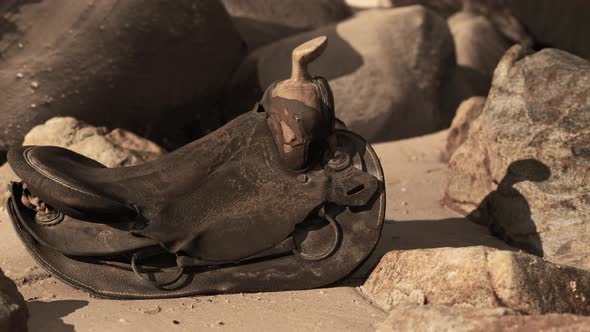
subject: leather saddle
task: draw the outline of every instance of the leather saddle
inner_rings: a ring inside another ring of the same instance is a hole
[[[25,146],[9,150],[8,161],[22,182],[11,184],[8,208],[17,232],[32,256],[51,274],[66,283],[100,297],[121,298],[158,298],[210,293],[268,291],[311,288],[330,284],[348,275],[365,260],[375,247],[382,230],[385,206],[384,178],[378,158],[368,143],[361,137],[347,130],[336,130],[332,93],[326,80],[308,75],[306,65],[322,53],[327,41],[324,36],[303,44],[293,51],[293,73],[290,79],[273,84],[253,110],[242,115],[210,134],[154,161],[134,166],[113,169],[64,148],[44,146]]]

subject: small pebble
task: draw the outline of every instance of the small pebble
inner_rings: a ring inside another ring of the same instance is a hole
[[[181,323],[177,320],[173,320],[172,323],[176,325],[180,324]]]
[[[408,204],[408,202],[406,201],[404,201],[400,204],[403,206],[407,206]]]
[[[31,86],[32,88],[37,89],[39,87],[39,83],[37,81],[33,81],[31,84]]]
[[[33,103],[34,104],[32,104],[29,106],[34,109],[38,106],[37,105]]]
[[[18,43],[18,48],[22,49],[23,47],[24,49],[24,45],[22,43]]]
[[[219,326],[222,326],[226,324],[222,321],[218,321],[215,323]]]
[[[16,77],[19,79],[23,78],[25,76],[23,74],[19,72],[19,73],[16,74]]]

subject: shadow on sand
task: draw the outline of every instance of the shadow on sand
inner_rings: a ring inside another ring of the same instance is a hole
[[[63,320],[64,317],[77,310],[87,305],[90,302],[83,300],[57,300],[52,302],[32,301],[28,302],[29,316],[29,331],[32,332],[44,331],[61,332],[74,332],[76,328],[72,325],[66,324]]]

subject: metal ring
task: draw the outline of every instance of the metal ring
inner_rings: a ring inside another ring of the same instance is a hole
[[[336,250],[338,246],[340,240],[341,234],[339,226],[336,220],[331,216],[327,214],[322,211],[322,217],[328,221],[333,230],[335,235],[333,243],[331,247],[325,252],[321,254],[315,256],[306,254],[302,252],[300,252],[297,248],[293,249],[293,253],[297,255],[305,260],[310,261],[317,261],[322,260],[328,257],[333,254]]]
[[[138,277],[140,281],[146,284],[160,289],[164,287],[169,286],[177,282],[182,276],[184,272],[184,268],[177,266],[178,272],[172,280],[160,282],[153,280],[148,279],[141,275],[141,272],[137,266],[136,261],[143,258],[148,257],[156,255],[154,254],[143,257],[139,257],[138,253],[134,253],[131,259],[131,267],[136,277]]]

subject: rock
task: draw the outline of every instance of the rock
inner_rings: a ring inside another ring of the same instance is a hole
[[[446,148],[442,156],[443,160],[448,160],[452,155],[465,141],[468,137],[470,127],[473,121],[474,121],[481,115],[486,99],[485,97],[472,97],[462,102],[457,110],[448,133]]]
[[[444,104],[445,114],[453,114],[461,102],[473,96],[487,96],[491,83],[493,72],[500,59],[511,44],[504,36],[500,34],[491,22],[484,16],[470,12],[462,11],[451,16],[448,20],[449,27],[454,39],[455,50],[457,65],[449,81],[445,86],[444,94]]]
[[[588,43],[587,33],[590,29],[590,23],[587,17],[590,10],[590,2],[582,0],[570,1],[540,0],[394,0],[383,0],[391,3],[383,5],[391,7],[399,7],[419,4],[434,10],[443,15],[448,16],[462,10],[473,12],[487,17],[502,34],[514,42],[530,45],[534,42],[541,47],[554,47],[567,51],[590,60],[590,43]]]
[[[361,288],[362,292],[383,309],[388,310],[395,306],[406,304],[418,305],[429,304],[457,305],[483,308],[506,307],[526,314],[560,313],[590,314],[590,272],[570,267],[565,267],[547,262],[540,258],[526,253],[492,249],[487,247],[478,247],[421,249],[401,251],[395,250],[386,254]]]
[[[47,145],[64,147],[98,161],[108,167],[115,167],[128,166],[156,159],[166,152],[154,143],[125,130],[117,129],[110,131],[103,127],[94,127],[70,117],[57,117],[49,120],[44,124],[34,127],[25,137],[23,145]]]
[[[505,37],[498,32],[494,26],[485,16],[479,15],[469,12],[459,12],[448,18],[448,24],[454,40],[456,57],[457,64],[481,73],[489,77],[490,82],[495,68],[503,55],[512,44]]]
[[[14,282],[4,275],[1,269],[0,271],[0,331],[27,331],[28,312],[26,303],[23,297],[19,292]]]
[[[505,0],[499,1],[491,0],[382,0],[390,3],[385,6],[394,7],[399,7],[415,5],[422,5],[433,10],[446,17],[450,16],[457,12],[464,11],[475,13],[487,17],[502,34],[507,38],[516,43],[523,43],[529,45],[532,43],[531,37],[507,5],[507,3],[521,1],[519,0]]]
[[[590,318],[588,317],[565,314],[531,315],[522,315],[506,308],[480,309],[465,307],[438,305],[419,306],[403,305],[394,308],[389,314],[387,319],[378,326],[377,332],[396,331],[402,332],[409,331],[465,332],[490,331],[565,331],[578,332],[587,331],[590,324]]]
[[[429,133],[440,127],[439,103],[441,82],[454,63],[452,38],[445,21],[434,13],[420,6],[388,10],[363,11],[353,18],[334,26],[327,27],[281,40],[253,52],[241,66],[233,79],[230,90],[226,99],[230,101],[225,109],[226,118],[231,118],[250,109],[254,102],[260,99],[264,90],[274,81],[288,77],[291,69],[291,52],[294,47],[319,35],[328,35],[329,43],[325,54],[309,66],[312,74],[327,77],[334,92],[336,114],[348,127],[372,141],[395,139]]]
[[[131,130],[153,138],[170,146],[186,143],[206,130],[221,124],[220,112],[212,112],[212,106],[218,102],[224,85],[245,54],[245,47],[223,6],[216,0],[144,1],[140,0],[118,1],[30,1],[6,0],[0,8],[0,49],[2,53],[0,61],[0,150],[5,151],[10,147],[20,145],[25,134],[33,127],[55,116],[72,116],[92,124]],[[191,129],[178,128],[180,123],[184,124]]]
[[[269,0],[222,0],[224,5],[249,49],[254,49],[274,41],[294,34],[340,21],[349,17],[352,13],[344,0],[285,0],[281,1]]]
[[[482,114],[472,125],[467,141],[454,153],[449,163],[448,182],[444,201],[449,207],[470,214],[470,218],[489,227],[493,233],[514,245],[557,262],[590,269],[590,194],[590,86],[590,63],[566,52],[554,49],[546,49],[526,57],[528,51],[516,45],[508,51],[496,69],[492,87]]]

